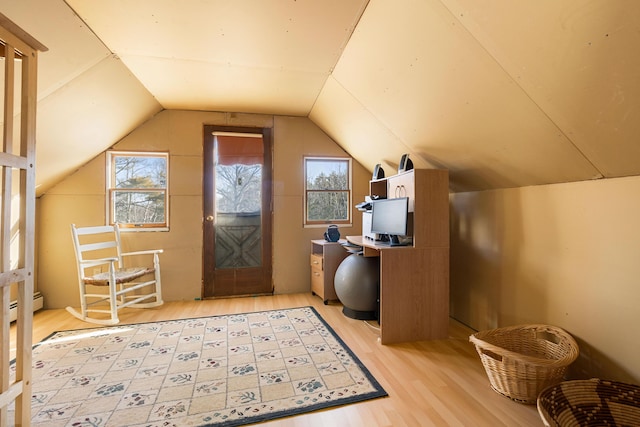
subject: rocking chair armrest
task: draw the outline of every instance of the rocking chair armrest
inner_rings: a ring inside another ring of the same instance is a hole
[[[105,258],[89,260],[82,261],[81,260],[80,265],[82,268],[86,268],[100,265],[109,264],[113,263],[118,261],[118,258],[114,257],[109,257],[111,258]]]
[[[149,250],[130,252],[120,254],[124,257],[125,256],[143,255],[152,254],[158,254],[163,253],[163,249],[159,249],[155,250]]]

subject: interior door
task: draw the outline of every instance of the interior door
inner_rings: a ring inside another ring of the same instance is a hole
[[[271,129],[211,126],[206,125],[204,129],[204,147],[203,206],[204,210],[203,243],[203,297],[206,298],[268,294],[273,292],[272,277],[272,211],[272,144]]]

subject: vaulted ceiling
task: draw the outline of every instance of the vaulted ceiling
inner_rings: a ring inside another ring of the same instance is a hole
[[[472,191],[635,175],[640,173],[640,4],[635,0],[547,0],[510,2],[495,0],[125,0],[0,0],[0,11],[50,49],[40,55],[38,85],[37,156],[39,194],[163,109],[205,110],[307,116],[369,170],[380,162],[389,175],[403,153],[409,153],[416,167],[449,168],[452,192]]]

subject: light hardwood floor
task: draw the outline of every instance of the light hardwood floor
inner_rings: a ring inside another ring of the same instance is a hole
[[[359,358],[388,393],[388,397],[273,421],[261,425],[282,427],[343,426],[394,426],[543,426],[535,406],[516,403],[498,394],[492,390],[474,346],[467,339],[474,331],[452,319],[449,325],[449,339],[388,345],[380,345],[374,322],[366,322],[347,318],[341,313],[342,307],[339,303],[323,304],[319,298],[309,293],[198,301],[172,302],[155,309],[127,309],[120,314],[122,324],[257,311],[304,306],[313,306]],[[39,342],[54,331],[97,327],[74,318],[64,310],[42,310],[34,314],[33,343]],[[12,344],[16,340],[12,334]],[[16,334],[12,326],[11,333]]]

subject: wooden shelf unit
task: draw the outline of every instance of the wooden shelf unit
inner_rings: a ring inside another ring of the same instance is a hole
[[[361,236],[347,236],[348,241],[363,247],[363,256],[380,256],[380,335],[382,344],[447,338],[449,319],[449,196],[448,171],[437,169],[417,169],[386,178],[370,182],[370,194],[382,197],[410,197],[409,211],[413,218],[413,246],[393,247],[378,244]]]
[[[335,290],[334,283],[335,273],[339,265],[349,253],[344,248],[340,242],[328,242],[324,240],[311,240],[311,247],[310,263],[311,269],[311,288],[312,294],[318,295],[323,301],[325,305],[331,300],[338,300]]]
[[[377,195],[382,198],[409,197],[409,211],[412,216],[414,247],[449,247],[449,178],[447,170],[437,169],[415,169],[386,178],[370,182],[370,195]]]

